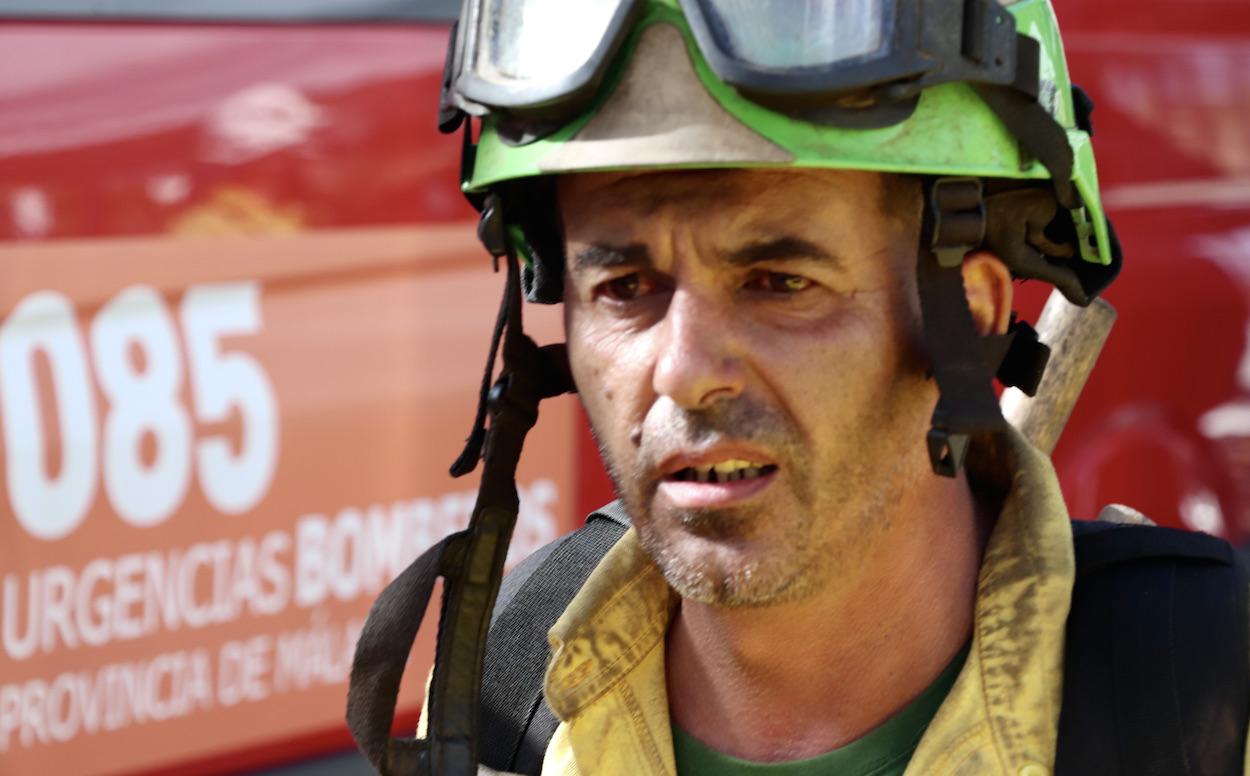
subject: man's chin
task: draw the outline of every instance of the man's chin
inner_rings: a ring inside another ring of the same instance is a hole
[[[707,509],[677,508],[665,505],[658,505],[652,512],[652,523],[662,527],[678,540],[686,539],[698,542],[709,542],[713,546],[724,545],[728,547],[737,547],[750,544],[759,533],[761,526],[769,522],[771,517],[758,507],[730,507]]]
[[[655,561],[668,583],[682,598],[710,605],[728,607],[760,607],[789,602],[801,598],[807,586],[803,584],[802,575],[791,558],[775,550],[771,552],[750,541],[736,537],[718,538],[687,534],[669,541],[649,541],[645,533],[641,535],[644,547]]]
[[[762,578],[758,575],[753,576],[749,570],[725,573],[689,573],[688,569],[663,569],[667,582],[685,600],[716,607],[736,609],[764,608],[793,602],[806,597],[794,578]]]

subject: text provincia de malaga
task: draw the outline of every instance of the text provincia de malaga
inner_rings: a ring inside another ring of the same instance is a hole
[[[333,623],[320,606],[335,602],[368,601],[415,558],[445,535],[466,527],[477,493],[464,491],[361,508],[347,507],[331,517],[315,513],[299,518],[290,529],[280,528],[255,535],[93,559],[76,569],[60,565],[4,576],[0,583],[0,641],[9,669],[0,668],[0,751],[66,742],[78,737],[186,716],[204,710],[263,700],[271,695],[345,682],[364,614]],[[198,631],[195,646],[82,670],[70,668],[49,676],[5,677],[24,662],[184,630]],[[519,488],[522,508],[508,562],[513,563],[557,536],[557,488],[550,480],[540,479]],[[261,622],[291,610],[307,612],[303,623],[274,634],[266,632],[204,648],[206,630],[248,617]]]

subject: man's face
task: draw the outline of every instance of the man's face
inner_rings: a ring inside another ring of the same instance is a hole
[[[878,513],[910,483],[930,474],[923,438],[937,396],[922,358],[914,275],[915,219],[886,208],[883,176],[860,171],[731,171],[572,175],[560,180],[559,201],[566,237],[565,319],[573,373],[611,475],[637,526],[640,538],[676,590],[686,598],[724,605],[761,605],[805,598],[871,558],[888,526]]]

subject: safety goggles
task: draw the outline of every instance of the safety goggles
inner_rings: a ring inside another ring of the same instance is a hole
[[[717,76],[753,102],[793,116],[836,124],[849,111],[916,100],[923,88],[954,81],[1008,85],[1017,80],[1018,37],[1013,16],[994,0],[680,0],[680,7],[704,59]],[[501,112],[521,119],[556,125],[581,114],[596,94],[614,58],[650,0],[465,0],[453,38],[445,81],[451,101],[471,115]]]

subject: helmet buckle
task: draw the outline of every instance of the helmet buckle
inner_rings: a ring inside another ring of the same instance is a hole
[[[941,178],[934,182],[927,204],[930,209],[932,228],[930,247],[941,267],[947,269],[960,266],[967,254],[983,242],[986,231],[986,213],[981,179],[976,178]]]
[[[931,462],[934,472],[940,476],[955,477],[963,466],[968,452],[970,438],[967,433],[952,432],[945,429],[931,428],[926,439]]]

